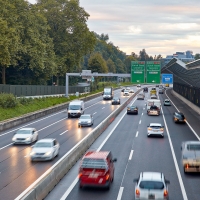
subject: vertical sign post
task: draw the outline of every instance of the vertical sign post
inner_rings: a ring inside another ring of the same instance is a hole
[[[161,65],[160,61],[147,61],[146,64],[146,83],[155,84],[159,84],[160,82],[161,77],[160,76]]]
[[[140,84],[141,83],[145,83],[145,72],[144,74],[145,68],[145,61],[131,61],[131,81],[132,83],[136,83]]]

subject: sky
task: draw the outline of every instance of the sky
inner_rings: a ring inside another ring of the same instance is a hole
[[[87,22],[89,29],[99,34],[109,34],[109,40],[122,51],[129,55],[132,51],[137,54],[143,49],[145,49],[148,55],[154,56],[160,54],[164,57],[167,55],[171,55],[177,52],[184,52],[188,50],[193,51],[193,54],[200,53],[200,0],[126,0],[80,0],[80,4],[90,16]],[[29,0],[33,4],[36,0]]]

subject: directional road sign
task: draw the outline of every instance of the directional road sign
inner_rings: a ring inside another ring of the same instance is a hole
[[[141,83],[145,83],[145,61],[131,61],[131,81],[132,83],[136,83],[140,84]]]
[[[161,65],[160,61],[147,61],[146,64],[146,83],[152,83],[159,84],[160,82],[160,75]]]
[[[173,74],[162,74],[162,84],[173,84]]]

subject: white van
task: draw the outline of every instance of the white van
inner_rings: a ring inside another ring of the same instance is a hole
[[[69,103],[68,112],[68,118],[73,117],[80,117],[82,113],[83,115],[84,111],[84,101],[80,100],[75,100]]]
[[[159,109],[161,109],[161,105],[160,100],[156,99],[148,99],[147,102],[146,107],[147,105],[147,112],[149,110],[152,105],[156,105]]]

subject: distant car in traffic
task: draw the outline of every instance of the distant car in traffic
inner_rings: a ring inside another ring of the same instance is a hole
[[[145,96],[143,93],[139,93],[137,96],[137,100],[144,100]]]
[[[164,93],[164,89],[159,89],[158,93],[161,94],[163,94]]]
[[[164,106],[171,106],[171,103],[169,99],[165,99],[164,102]]]
[[[143,92],[148,92],[148,87],[144,87],[143,90]]]
[[[139,176],[140,177],[133,180],[135,183],[135,200],[141,200],[139,199],[146,200],[155,199],[163,200],[167,200],[169,199],[168,184],[170,184],[170,181],[166,179],[163,173],[161,172],[141,172]]]
[[[134,105],[131,105],[127,106],[127,114],[138,114],[138,107]]]
[[[124,90],[123,96],[129,96],[129,90],[125,89],[127,90]]]
[[[147,111],[147,115],[160,115],[160,111],[159,107],[155,106],[157,105],[154,105],[150,106],[150,107]]]
[[[141,88],[141,85],[139,84],[138,83],[137,88]]]
[[[200,172],[200,141],[185,141],[187,142],[183,142],[181,147],[182,151],[182,161],[185,174],[187,172]]]
[[[93,116],[90,114],[83,114],[85,115],[81,115],[78,121],[78,127],[87,126],[92,126],[94,122]]]
[[[131,89],[130,88],[129,93],[134,93],[134,91],[135,90]]]
[[[111,103],[113,105],[120,105],[120,99],[121,98],[117,97],[114,96]]]
[[[58,157],[59,153],[60,146],[57,140],[52,138],[45,138],[47,139],[42,139],[37,141],[32,147],[32,149],[30,153],[30,157],[31,161],[40,161],[53,160],[57,155]]]
[[[152,135],[156,135],[159,136],[157,135],[164,137],[164,126],[159,123],[150,123],[149,127],[148,125],[147,128],[147,135],[148,137]]]
[[[157,87],[159,87],[158,83],[156,86]]]
[[[14,135],[12,139],[12,140],[14,144],[30,144],[38,140],[38,131],[34,128],[21,128],[23,129],[19,129]]]
[[[123,88],[122,87],[121,92],[124,92],[125,88]]]
[[[186,123],[186,119],[183,113],[179,112],[174,112],[173,117],[174,122],[177,123]]]
[[[156,94],[152,94],[150,97],[150,99],[157,99],[157,95]]]
[[[79,173],[79,187],[81,188],[85,186],[98,186],[104,187],[108,189],[110,188],[110,186],[114,179],[114,170],[115,172],[114,164],[117,160],[115,157],[114,160],[110,151],[88,151],[83,157],[81,161],[80,160]]]

